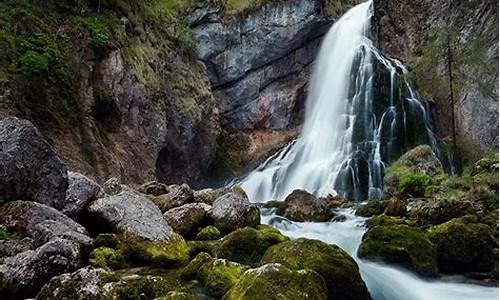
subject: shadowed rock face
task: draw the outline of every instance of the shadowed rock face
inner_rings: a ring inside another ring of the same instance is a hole
[[[460,136],[469,140],[483,151],[498,149],[498,103],[492,99],[498,97],[498,2],[485,0],[472,2],[456,1],[421,0],[417,1],[407,0],[388,1],[384,0],[375,0],[375,22],[378,29],[380,48],[385,55],[400,59],[407,65],[411,65],[421,55],[420,51],[428,36],[432,31],[450,24],[459,29],[458,35],[466,45],[478,40],[484,45],[485,62],[491,68],[474,68],[470,66],[464,66],[461,72],[469,75],[470,79],[460,80],[461,89],[455,97],[457,102],[456,111],[457,131]],[[451,135],[451,117],[449,100],[446,95],[436,94],[426,99],[434,102],[433,113],[437,134],[443,137]],[[493,89],[494,97],[489,96],[482,90],[478,82]],[[446,60],[444,57],[436,67],[436,71],[446,69]],[[422,74],[415,72],[415,76],[419,78]]]

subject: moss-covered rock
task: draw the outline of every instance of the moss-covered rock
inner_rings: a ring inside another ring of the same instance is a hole
[[[202,265],[198,272],[198,278],[202,283],[208,295],[217,298],[222,297],[230,288],[236,284],[238,280],[249,267],[247,266],[224,259],[214,259]]]
[[[427,235],[431,241],[435,243],[437,248],[438,267],[440,272],[449,273],[480,272],[488,272],[492,271],[496,263],[495,259],[494,248],[498,247],[497,243],[494,238],[494,231],[486,224],[477,223],[477,218],[474,216],[465,216],[467,217],[457,218],[436,226],[430,227],[427,231]]]
[[[221,234],[217,227],[213,226],[206,226],[208,227],[201,228],[198,232],[195,238],[195,240],[199,240],[203,241],[208,240],[216,240],[221,238]]]
[[[215,240],[211,241],[188,241],[189,253],[190,257],[194,257],[199,254],[199,253],[204,252],[208,253],[214,256],[216,256],[219,251],[222,241],[220,240]]]
[[[465,199],[461,199],[453,198],[440,200],[431,198],[432,199],[424,199],[415,201],[411,204],[411,208],[409,211],[409,216],[416,221],[416,223],[420,225],[433,224],[439,224],[455,218],[469,214],[475,214],[476,211],[472,202]]]
[[[276,229],[270,226],[264,225],[259,225],[256,229],[249,227],[247,227],[234,231],[223,238],[219,253],[219,257],[225,258],[240,263],[253,266],[257,265],[264,254],[269,247],[275,244],[289,240],[288,238],[284,236]]]
[[[386,203],[383,201],[375,200],[371,200],[373,201],[368,201],[367,203],[362,205],[357,208],[355,214],[359,216],[366,217],[370,217],[375,215],[379,215],[383,213],[386,207]]]
[[[388,200],[385,202],[386,206],[384,212],[385,215],[390,216],[405,216],[407,212],[406,205],[406,203],[402,200],[395,198],[391,198],[393,199]]]
[[[384,215],[379,215],[371,218],[367,221],[368,228],[372,228],[376,226],[399,225],[404,224],[409,225],[409,222],[403,218]]]
[[[436,247],[426,236],[424,232],[417,228],[402,224],[398,225],[374,226],[367,231],[364,236],[358,251],[358,255],[362,258],[381,261],[386,263],[397,264],[411,269],[425,276],[431,276],[437,274],[437,260]]]
[[[291,270],[280,264],[265,264],[264,266],[246,271],[234,287],[230,289],[223,299],[228,300],[253,300],[257,299],[276,300],[286,299],[291,300],[323,300],[327,299],[327,289],[323,278],[317,273],[311,270]]]
[[[194,294],[190,293],[183,292],[171,291],[165,296],[157,298],[154,299],[157,300],[197,300],[200,298]]]
[[[285,242],[273,246],[268,249],[261,260],[261,264],[274,263],[279,263],[294,270],[306,269],[310,269],[315,271],[325,279],[328,291],[328,299],[352,300],[359,299],[369,299],[369,294],[365,285],[361,278],[357,264],[347,253],[335,245],[330,245],[320,241],[302,238]]]
[[[90,265],[95,267],[116,269],[120,269],[125,268],[129,266],[126,261],[120,250],[116,250],[111,248],[105,247],[100,247],[95,249],[90,253],[89,262]]]

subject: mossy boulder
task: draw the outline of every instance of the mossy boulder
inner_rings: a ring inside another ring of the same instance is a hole
[[[397,264],[411,269],[424,276],[434,276],[437,272],[437,257],[435,245],[430,241],[422,230],[402,224],[398,225],[374,226],[367,231],[364,236],[358,251],[358,255],[362,258],[393,264]]]
[[[367,220],[368,229],[377,226],[398,225],[404,224],[409,225],[409,222],[405,219],[400,217],[396,217],[384,215],[379,215],[371,218]]]
[[[404,201],[400,199],[394,198],[393,198],[386,201],[385,202],[386,207],[385,207],[384,211],[384,215],[391,216],[405,216],[407,212],[406,205]]]
[[[283,204],[277,207],[277,214],[285,217],[290,220],[300,222],[312,221],[315,222],[323,222],[331,220],[334,216],[333,211],[316,197],[304,190],[294,190],[291,194],[287,196]]]
[[[477,223],[477,218],[474,216],[465,216],[467,217],[457,218],[436,226],[430,227],[427,231],[427,235],[432,242],[436,244],[437,249],[438,267],[440,272],[447,273],[486,272],[490,272],[496,264],[494,250],[498,245],[495,240],[493,230],[486,224]]]
[[[211,225],[200,229],[197,234],[195,238],[195,240],[205,241],[206,240],[216,240],[221,238],[221,234],[217,227]]]
[[[264,254],[269,247],[275,244],[287,241],[290,239],[281,234],[278,230],[270,226],[264,225],[259,225],[256,229],[249,227],[236,230],[224,237],[218,254],[220,258],[225,258],[240,263],[253,266],[257,265]]]
[[[307,269],[314,270],[324,278],[327,285],[328,295],[328,299],[352,300],[361,299],[370,299],[366,286],[361,278],[357,264],[347,253],[335,245],[330,245],[320,241],[301,238],[300,239],[284,242],[273,246],[268,249],[261,260],[261,264],[274,263],[279,263],[294,270]]]
[[[197,295],[190,293],[174,291],[171,291],[165,296],[157,298],[154,299],[157,300],[199,300],[199,298]]]
[[[327,299],[327,288],[324,280],[317,272],[310,270],[292,270],[280,264],[273,263],[264,265],[264,266],[246,271],[240,279],[226,294],[223,299],[226,300],[253,300],[257,299],[276,300],[286,299],[289,300],[323,300]]]
[[[249,202],[248,198],[243,194],[235,192],[230,192],[215,200],[209,212],[209,216],[214,220],[214,224],[223,234],[228,233],[234,230],[248,226],[253,227],[260,224],[260,211],[257,206]]]
[[[215,240],[211,241],[188,241],[189,253],[190,257],[194,257],[199,254],[199,253],[204,252],[211,254],[213,256],[217,256],[218,253],[222,242],[221,240]]]
[[[433,224],[439,224],[450,220],[454,218],[463,216],[469,214],[475,214],[476,211],[472,202],[465,199],[449,198],[451,199],[423,199],[414,201],[411,205],[408,215],[413,219],[415,219],[416,223],[420,225]]]
[[[202,265],[199,270],[198,274],[198,278],[203,285],[207,294],[213,297],[218,298],[222,297],[230,288],[235,285],[243,274],[250,267],[224,259],[214,259]]]
[[[367,203],[362,205],[357,208],[355,214],[359,216],[366,217],[370,217],[375,215],[379,215],[383,213],[386,207],[386,203],[383,201],[376,200],[372,200],[367,202]]]

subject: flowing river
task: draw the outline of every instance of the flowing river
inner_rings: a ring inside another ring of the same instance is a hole
[[[333,25],[323,42],[316,64],[307,101],[304,126],[298,138],[243,179],[240,183],[252,202],[264,202],[270,200],[282,200],[295,189],[303,189],[320,196],[328,194],[340,194],[359,201],[382,196],[385,163],[411,145],[427,142],[440,157],[438,141],[434,137],[427,115],[425,106],[404,76],[406,69],[398,61],[385,58],[378,51],[370,37],[370,28],[374,5],[369,1],[354,7]],[[426,280],[406,270],[358,259],[356,253],[366,229],[364,225],[365,219],[354,215],[351,210],[339,210],[337,214],[344,214],[348,220],[343,222],[325,223],[297,223],[284,220],[269,211],[263,211],[263,223],[273,225],[292,238],[305,237],[339,245],[357,261],[362,276],[374,300],[451,299],[455,300],[498,299],[498,288],[471,284],[458,277],[443,277],[437,280]]]

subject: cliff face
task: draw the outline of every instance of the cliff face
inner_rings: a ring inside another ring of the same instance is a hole
[[[380,46],[385,55],[400,59],[411,68],[420,92],[431,105],[437,133],[442,138],[451,136],[451,108],[447,87],[447,69],[446,36],[450,37],[454,81],[456,126],[461,143],[474,152],[490,151],[498,148],[498,2],[489,0],[466,1],[408,0],[397,0],[393,1],[375,0],[375,20]]]

